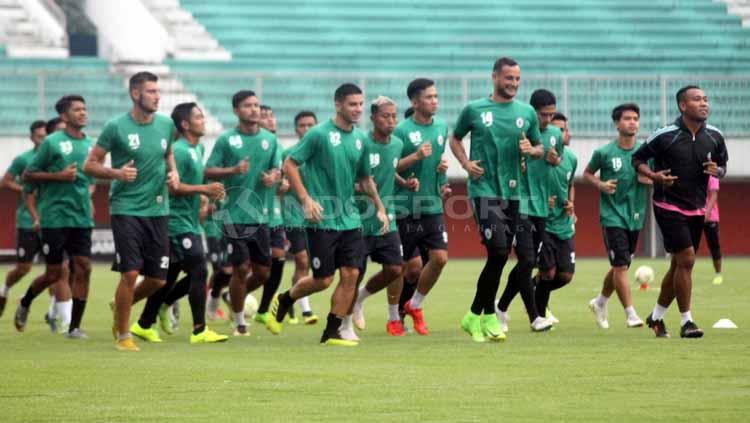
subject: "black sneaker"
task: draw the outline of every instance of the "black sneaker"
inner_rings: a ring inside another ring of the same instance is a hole
[[[668,338],[671,336],[668,332],[664,323],[663,319],[658,320],[654,320],[651,313],[647,316],[646,323],[649,328],[653,330],[657,338]]]
[[[701,338],[704,334],[703,330],[698,327],[695,323],[691,321],[687,321],[681,328],[680,333],[681,338]]]

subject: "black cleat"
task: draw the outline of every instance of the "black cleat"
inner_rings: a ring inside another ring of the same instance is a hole
[[[681,328],[680,333],[681,338],[701,338],[704,334],[703,330],[698,327],[695,323],[691,321],[687,321]]]
[[[657,338],[668,338],[671,336],[668,332],[664,323],[663,319],[658,320],[654,320],[651,313],[649,314],[646,320],[648,327],[652,329],[655,334]]]

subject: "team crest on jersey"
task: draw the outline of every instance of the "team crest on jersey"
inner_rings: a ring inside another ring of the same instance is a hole
[[[361,150],[362,146],[362,143],[360,139],[356,139],[355,144],[355,148],[356,146],[357,150]]]
[[[182,243],[182,245],[185,250],[189,250],[192,246],[192,241],[189,239],[191,238],[183,238]]]
[[[376,153],[374,154],[370,154],[369,157],[370,164],[371,168],[376,168],[380,163],[380,155]]]
[[[437,137],[437,141],[438,145],[442,146],[444,142],[444,139],[442,135],[440,135]]]
[[[19,247],[17,253],[19,257],[20,258],[24,258],[26,256],[26,252],[24,248],[23,247]]]
[[[486,228],[484,231],[484,235],[487,240],[490,240],[492,237],[492,231],[490,228]]]
[[[242,147],[242,138],[238,135],[234,135],[229,137],[228,141],[231,147],[238,148],[238,149]]]
[[[393,167],[396,168],[398,167],[398,160],[399,162],[398,158],[394,158],[393,161]]]
[[[516,125],[519,129],[523,127],[524,125],[524,119],[522,117],[518,117],[516,121]]]
[[[408,136],[412,144],[416,146],[422,143],[422,141],[421,132],[417,131],[413,131],[415,132],[410,132]]]
[[[197,152],[193,149],[192,149],[188,151],[190,151],[190,155],[193,161],[198,161],[198,157]]]
[[[261,142],[261,146],[263,150],[268,150],[269,146],[269,142],[265,139],[264,138]]]
[[[167,140],[163,138],[161,140],[161,146],[162,150],[166,150],[167,148]]]
[[[517,181],[513,179],[511,179],[508,184],[511,189],[515,188],[517,185]]]
[[[337,132],[329,132],[329,140],[332,146],[336,147],[337,146],[341,144],[341,134]]]
[[[314,269],[318,269],[320,268],[321,262],[319,258],[318,257],[314,257],[312,261],[312,264]]]
[[[557,141],[556,138],[557,137],[552,136],[550,139],[550,143],[552,147],[556,146]]]
[[[48,255],[50,251],[50,247],[49,244],[45,244],[47,243],[43,244],[42,250],[44,255]]]
[[[64,141],[60,143],[60,146],[62,154],[66,155],[70,155],[71,154],[73,150],[73,146],[71,141]]]
[[[163,197],[162,195],[158,195],[157,197],[156,195],[156,201],[159,205],[160,204],[163,202]]]
[[[280,208],[276,207],[273,210],[273,212],[275,216],[279,216],[281,213],[281,212]]]
[[[640,213],[634,213],[634,220],[639,221],[640,219]]]

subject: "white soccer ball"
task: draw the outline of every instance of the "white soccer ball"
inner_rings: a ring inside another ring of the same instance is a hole
[[[638,284],[645,285],[651,284],[655,278],[654,270],[649,266],[644,265],[637,268],[635,272],[635,280]]]
[[[253,318],[258,310],[259,305],[258,300],[251,294],[247,294],[244,305],[244,315],[248,318]]]

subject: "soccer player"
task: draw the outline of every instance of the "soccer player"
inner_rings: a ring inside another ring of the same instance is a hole
[[[134,300],[145,298],[164,286],[169,266],[169,248],[168,225],[169,205],[168,188],[177,189],[179,185],[179,178],[171,148],[171,142],[175,128],[171,118],[157,113],[160,96],[160,88],[157,75],[149,72],[138,72],[129,79],[129,94],[133,105],[130,111],[111,120],[104,127],[84,166],[84,172],[96,178],[111,180],[109,199],[112,229],[116,253],[112,270],[122,274],[115,293],[113,334],[116,339],[116,349],[122,351],[140,351],[131,336],[129,328],[130,313]],[[112,167],[105,167],[104,162],[107,153],[111,154]],[[143,281],[135,288],[139,273],[144,276]]]
[[[534,260],[531,266],[535,266],[545,233],[545,226],[549,211],[548,201],[550,188],[549,175],[551,168],[559,165],[563,153],[562,132],[555,126],[550,124],[556,112],[556,99],[553,93],[544,89],[540,89],[533,92],[530,99],[530,105],[534,108],[539,124],[542,145],[544,149],[544,157],[536,158],[530,158],[521,164],[526,167],[520,174],[521,208],[528,217],[529,222],[532,226],[531,232],[525,231],[516,233],[516,240],[519,245],[532,245],[535,254],[530,257]],[[507,311],[512,301],[519,292],[525,280],[512,272],[497,305],[498,317],[503,331],[507,333],[509,317]],[[545,317],[546,311],[539,313],[534,304],[534,297],[522,297],[531,322],[540,316]],[[518,272],[520,268],[513,269]],[[528,310],[534,308],[533,312]]]
[[[386,233],[381,232],[381,223],[377,218],[369,201],[360,198],[357,203],[362,217],[364,248],[359,274],[360,282],[365,275],[368,256],[373,261],[382,265],[382,270],[369,279],[367,283],[359,288],[352,313],[344,321],[344,326],[340,332],[345,339],[356,339],[352,324],[354,317],[360,320],[359,328],[364,326],[362,304],[365,299],[387,287],[388,291],[388,317],[386,325],[386,332],[392,336],[404,336],[404,331],[398,310],[401,287],[397,285],[401,278],[403,262],[401,242],[394,218],[395,209],[393,196],[395,187],[396,169],[402,155],[403,141],[392,135],[397,123],[397,112],[396,103],[388,97],[380,96],[373,101],[370,108],[373,130],[368,135],[365,144],[369,157],[369,163],[375,183],[389,219],[389,226]]]
[[[343,318],[347,315],[355,297],[362,251],[362,227],[359,213],[354,202],[354,184],[358,181],[364,194],[368,196],[375,206],[377,218],[381,223],[381,231],[385,233],[389,224],[387,216],[370,173],[369,161],[364,142],[367,135],[354,126],[363,112],[363,93],[355,84],[345,83],[338,87],[334,95],[336,111],[335,117],[310,129],[284,162],[284,171],[302,206],[307,224],[307,240],[313,271],[312,277],[303,278],[289,290],[277,296],[271,308],[271,314],[266,327],[274,334],[280,333],[284,317],[296,299],[324,290],[332,283],[335,272],[339,268],[340,280],[331,298],[331,308],[320,342],[327,345],[356,346],[358,342],[343,339],[339,331]],[[305,180],[300,177],[299,166],[305,164]]]
[[[707,124],[709,113],[708,98],[699,86],[690,85],[677,90],[676,99],[681,115],[673,124],[654,132],[632,157],[632,165],[643,175],[651,179],[655,184],[653,196],[654,214],[663,236],[666,251],[672,254],[669,270],[663,278],[659,297],[651,314],[647,317],[646,322],[658,337],[669,337],[663,317],[671,302],[676,298],[680,313],[681,337],[698,338],[703,336],[703,332],[695,323],[691,314],[692,271],[703,228],[708,180],[709,176],[720,178],[725,176],[728,155],[723,134],[714,126]],[[653,159],[654,171],[650,168],[648,162]]]
[[[295,270],[292,277],[292,286],[309,274],[309,260],[305,229],[305,221],[302,208],[293,190],[287,189],[283,196],[282,213],[285,226],[285,232],[289,245],[289,253],[293,256],[295,263]],[[302,140],[307,131],[317,124],[317,117],[312,111],[300,111],[295,117],[294,122],[298,143]],[[309,295],[298,300],[301,309],[304,323],[308,325],[315,325],[319,319],[312,311]],[[281,156],[285,161],[287,157],[297,144],[285,149]],[[299,171],[304,181],[305,175],[305,164],[299,166]]]
[[[238,126],[228,130],[220,135],[206,164],[205,177],[211,180],[223,180],[226,192],[226,199],[219,216],[213,216],[223,222],[224,233],[228,241],[228,259],[234,270],[230,282],[230,295],[235,337],[249,335],[244,315],[244,304],[247,293],[265,284],[269,277],[271,261],[268,219],[269,212],[267,203],[268,193],[280,179],[280,154],[276,136],[260,126],[260,102],[254,91],[241,90],[232,97],[233,110],[238,119]]]
[[[502,330],[496,314],[495,298],[502,273],[515,237],[520,233],[531,231],[532,226],[528,220],[523,218],[520,206],[520,186],[522,158],[527,156],[540,157],[544,154],[537,116],[533,108],[514,99],[520,83],[520,68],[514,59],[502,57],[495,61],[492,74],[493,91],[490,96],[470,102],[460,113],[451,142],[451,149],[461,165],[469,173],[468,190],[481,238],[487,253],[487,260],[478,280],[476,292],[470,309],[461,321],[461,327],[477,342],[484,342],[486,337],[493,341],[503,341],[506,336]],[[519,237],[515,249],[519,260],[512,275],[518,278],[520,291],[525,303],[533,304],[533,287],[530,282],[536,253],[529,237]],[[531,321],[533,330],[547,329],[549,325],[546,319],[536,316]],[[468,158],[461,140],[471,132],[470,154]],[[530,313],[536,314],[536,308],[532,307]]]
[[[404,305],[404,312],[412,318],[415,332],[421,335],[428,335],[429,331],[423,317],[422,302],[436,283],[448,259],[447,244],[447,234],[444,223],[441,190],[447,189],[447,162],[442,157],[448,137],[448,127],[444,120],[436,116],[439,101],[434,81],[424,78],[418,78],[410,82],[407,88],[407,94],[415,113],[397,125],[393,132],[394,137],[403,140],[404,146],[397,170],[402,179],[416,178],[419,182],[419,188],[416,192],[400,185],[396,188],[395,197],[396,216],[400,239],[403,243],[403,260],[410,261],[423,250],[427,252],[428,260],[419,273],[415,289],[411,297]]]
[[[133,323],[130,329],[132,334],[150,342],[161,342],[158,332],[151,327],[154,323],[161,306],[165,308],[188,294],[193,320],[193,329],[190,338],[190,344],[223,342],[227,340],[227,336],[218,334],[206,327],[205,319],[207,266],[203,249],[199,216],[202,196],[215,200],[221,200],[224,195],[224,186],[217,182],[203,184],[203,148],[199,138],[205,134],[204,116],[200,108],[194,103],[181,103],[174,108],[171,117],[180,135],[179,139],[172,144],[172,152],[180,180],[179,187],[170,189],[170,215],[168,227],[170,242],[170,259],[166,285],[149,297],[138,321]],[[176,282],[181,272],[187,276]]]
[[[711,176],[708,183],[708,194],[704,219],[704,231],[706,239],[712,258],[715,275],[712,281],[713,285],[721,285],[723,282],[723,277],[721,273],[722,261],[719,238],[719,209],[718,205],[719,187],[720,186],[718,178]]]
[[[229,284],[233,270],[227,259],[227,242],[223,233],[223,224],[221,220],[215,219],[215,216],[221,216],[222,201],[210,201],[207,208],[207,215],[203,223],[204,234],[205,234],[208,253],[208,259],[211,264],[212,272],[209,283],[210,287],[207,303],[207,317],[209,321],[216,320],[219,316],[222,292]]]
[[[574,239],[576,218],[574,212],[575,190],[573,182],[577,166],[577,158],[568,147],[563,149],[559,164],[549,170],[549,192],[550,209],[545,225],[544,239],[542,243],[538,262],[539,272],[535,279],[535,301],[538,313],[554,323],[555,319],[548,310],[548,305],[551,291],[557,290],[570,283],[575,272],[575,246]],[[569,146],[571,137],[567,125],[567,119],[562,113],[554,113],[549,126],[556,126],[560,131],[561,138],[557,140],[565,147]],[[544,140],[544,131],[542,135]]]
[[[83,339],[88,338],[80,328],[88,294],[91,269],[91,234],[93,226],[93,218],[90,196],[91,179],[83,173],[82,167],[92,143],[91,139],[82,131],[87,122],[87,111],[84,98],[78,95],[66,95],[59,100],[54,107],[66,125],[65,130],[55,132],[45,139],[24,172],[24,180],[29,183],[25,189],[26,193],[38,189],[38,207],[41,230],[42,248],[45,255],[46,265],[44,277],[31,284],[16,310],[15,323],[17,330],[23,331],[27,321],[29,309],[34,298],[51,285],[59,281],[64,275],[63,254],[69,255],[73,268],[71,289],[73,298],[70,323],[65,336],[71,339]]]
[[[594,314],[598,326],[603,329],[609,328],[607,312],[607,302],[612,293],[616,292],[625,312],[627,328],[635,328],[643,326],[643,322],[638,316],[633,305],[627,274],[633,256],[636,250],[639,234],[645,222],[647,185],[651,185],[651,180],[639,174],[632,165],[628,166],[640,145],[636,138],[639,128],[640,109],[636,104],[627,103],[616,106],[612,112],[612,118],[618,133],[617,139],[595,150],[591,159],[584,172],[584,179],[597,188],[600,192],[599,211],[605,246],[611,267],[605,276],[601,293],[589,302],[589,307]],[[599,178],[594,174],[599,171]]]
[[[271,106],[267,105],[260,105],[260,112],[261,116],[260,120],[259,125],[263,128],[274,134],[276,133],[277,127],[277,122]]]

